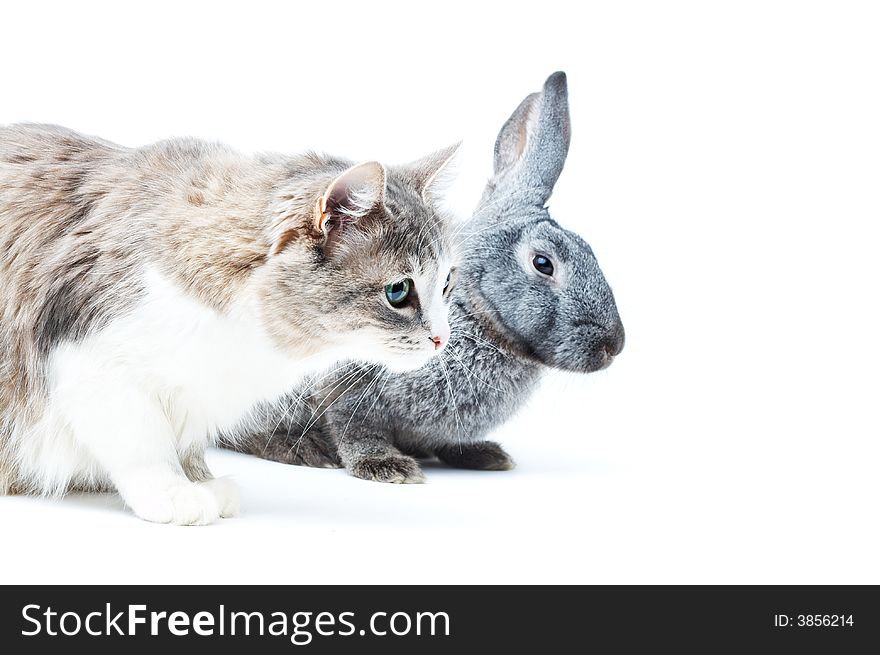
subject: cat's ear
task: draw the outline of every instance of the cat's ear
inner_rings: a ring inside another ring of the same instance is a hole
[[[384,203],[386,184],[386,173],[384,168],[379,162],[371,161],[352,166],[342,173],[331,182],[317,202],[314,227],[319,232],[323,233],[327,243],[334,241],[350,225],[365,217]]]
[[[556,72],[547,79],[541,92],[531,94],[525,98],[501,129],[496,141],[494,161],[495,174],[493,180],[497,183],[509,182],[534,196],[535,200],[542,203],[548,199],[563,168],[569,147],[571,134],[566,74],[562,72]]]
[[[461,146],[461,141],[452,145],[432,153],[404,167],[409,177],[423,198],[427,202],[432,197],[442,194],[453,181],[456,172],[455,161]]]

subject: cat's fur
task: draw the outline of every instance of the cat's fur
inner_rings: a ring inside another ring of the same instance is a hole
[[[542,92],[528,96],[503,127],[496,142],[495,173],[464,235],[466,245],[450,309],[452,336],[447,351],[420,370],[401,374],[367,371],[353,363],[314,381],[278,406],[257,411],[237,430],[237,449],[277,461],[315,466],[344,466],[356,477],[387,482],[422,482],[423,475],[414,457],[435,455],[452,466],[479,469],[509,469],[514,463],[497,443],[482,440],[522,406],[547,367],[583,372],[606,368],[623,347],[624,332],[611,291],[589,246],[577,235],[558,226],[544,206],[563,167],[571,135],[565,74],[558,72],[548,79]],[[551,278],[536,272],[532,260],[537,253],[552,259],[555,269]]]
[[[441,151],[408,166],[387,169],[375,162],[358,164],[326,156],[243,155],[221,145],[180,138],[133,150],[55,126],[0,126],[0,493],[60,494],[70,489],[117,489],[137,515],[156,522],[199,524],[237,512],[238,494],[231,482],[213,479],[202,455],[219,430],[233,427],[255,403],[275,399],[311,373],[341,358],[358,357],[403,370],[418,367],[435,354],[448,335],[445,283],[452,257],[447,225],[430,200],[433,185],[455,148]],[[414,278],[419,302],[396,310],[385,299],[384,286],[403,278]]]

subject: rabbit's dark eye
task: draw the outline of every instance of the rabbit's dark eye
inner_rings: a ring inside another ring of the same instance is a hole
[[[541,273],[548,276],[552,276],[554,271],[553,265],[550,259],[541,255],[536,255],[533,259],[533,265],[536,270]]]
[[[386,285],[385,290],[386,296],[390,304],[395,307],[399,307],[403,305],[409,296],[412,285],[412,280],[408,279],[404,279],[404,280]]]

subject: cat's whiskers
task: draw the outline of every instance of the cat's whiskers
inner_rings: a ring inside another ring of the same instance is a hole
[[[268,436],[263,448],[263,453],[266,453],[270,444],[282,422],[283,422],[298,403],[298,399],[297,399],[289,403],[271,431],[268,432]],[[270,403],[266,403],[267,407]],[[268,414],[268,408],[267,410],[267,416]],[[288,429],[288,435],[289,433],[289,427]]]
[[[457,330],[457,333],[478,343],[480,343],[492,349],[501,355],[505,357],[511,356],[493,344],[477,336],[472,333],[461,330]]]
[[[372,371],[382,365],[379,364],[371,364],[360,375],[319,414],[309,421],[294,445],[287,453],[295,449],[298,454],[298,449],[307,432],[315,425],[318,420],[349,391],[355,386],[367,375]]]
[[[340,439],[344,438],[348,428],[356,413],[360,405],[366,396],[376,385],[382,376],[373,376],[375,377],[369,382],[361,396],[357,402],[342,432]]]
[[[449,241],[445,235],[440,235],[427,244],[427,248],[432,246],[436,243],[441,240],[445,240]]]
[[[470,224],[470,220],[465,218],[461,223],[451,234],[446,237],[450,243],[454,243],[457,236],[460,232]],[[444,236],[445,235],[441,235],[433,240],[429,245],[431,245]]]
[[[481,254],[489,252],[496,252],[513,253],[512,249],[508,248],[504,248],[487,244],[476,247],[470,247],[464,257],[465,261],[478,258]]]
[[[368,367],[344,390],[319,414],[306,424],[300,436],[287,452],[288,456],[294,450],[294,457],[298,456],[298,451],[301,444],[309,430],[313,427],[330,408],[344,396],[366,376],[373,370],[381,365],[373,364]]]
[[[488,314],[493,314],[497,315],[497,311],[493,309],[487,309],[485,310],[479,310],[475,311],[465,314],[457,314],[454,316],[454,320],[461,319],[469,318],[477,315]]]
[[[347,362],[316,379],[309,378],[308,383],[303,385],[303,391],[299,394],[289,403],[272,430],[268,432],[268,436],[263,448],[263,454],[267,451],[270,444],[280,426],[291,412],[302,402],[304,397],[311,397],[305,395],[306,391],[313,390],[312,394],[317,393],[316,388],[318,382],[336,373],[355,363],[353,362]],[[267,427],[268,430],[268,419],[270,403],[266,403]],[[292,426],[289,425],[287,432],[288,439],[290,436],[290,430]],[[285,396],[285,398],[290,398],[290,396]]]
[[[303,397],[307,398],[318,394],[319,390],[317,386],[319,382],[337,374],[347,368],[359,365],[358,362],[349,360],[334,368],[329,370],[319,377],[309,379],[309,383],[299,397]],[[311,393],[307,394],[304,393],[311,389]]]
[[[322,391],[321,396],[322,396],[321,401],[316,407],[312,409],[309,419],[310,420],[315,417],[316,413],[322,408],[326,400],[330,398],[335,390],[357,375],[357,374],[362,372],[370,365],[362,363],[358,363],[356,368],[342,376],[337,380],[329,390]]]
[[[358,362],[352,361],[348,361],[343,363],[335,368],[329,370],[319,377],[310,377],[307,382],[302,385],[302,390],[293,401],[297,406],[301,402],[305,405],[305,399],[314,397],[321,393],[321,389],[319,387],[319,383],[326,379],[339,373],[349,367],[358,365]],[[290,425],[287,436],[290,437]],[[312,415],[315,414],[313,409]]]
[[[465,373],[465,378],[471,390],[473,399],[477,399],[478,395],[470,379],[471,377],[471,373],[456,354],[450,346],[447,346],[444,352],[444,357],[446,353],[456,361]]]
[[[456,234],[464,232],[466,237],[493,229],[501,225],[523,219],[521,216],[514,216],[497,220],[491,220],[488,224],[471,231],[466,231],[465,228],[476,227],[486,220],[476,214],[463,222],[456,230]],[[477,213],[480,214],[484,213],[488,210],[494,210],[501,206],[501,201],[492,201],[481,206]]]
[[[452,385],[446,367],[441,358],[436,358],[443,371],[449,391],[455,417],[460,431],[456,434],[460,452],[463,452],[461,436],[464,431],[464,427],[458,410]]]
[[[485,386],[500,393],[504,393],[503,390],[487,382],[480,377],[473,371],[472,367],[468,367],[460,357],[455,354],[455,352],[447,347],[450,351],[450,355],[456,360],[469,377],[472,377]],[[475,389],[474,391],[474,397],[477,396]]]
[[[314,384],[335,372],[342,369],[351,364],[357,364],[357,368],[343,375],[331,389],[327,393],[322,396],[322,400],[316,408],[313,408],[311,413],[307,422],[313,418],[318,410],[322,407],[324,402],[334,390],[356,375],[363,370],[363,365],[353,362],[349,362],[311,383],[304,386],[303,390],[297,400],[307,391],[311,389],[313,390],[310,396],[319,393]],[[294,405],[292,403],[279,420],[275,427],[270,434],[269,441],[267,441],[266,448],[280,425]],[[291,436],[292,425],[288,425],[287,438],[289,440]],[[298,427],[303,425],[299,422]],[[297,442],[302,439],[302,435]]]
[[[362,426],[377,403],[382,393],[390,380],[392,379],[393,375],[387,371],[383,371],[380,377],[384,377],[384,381],[382,385],[372,403],[362,419],[361,424]]]
[[[454,238],[468,228],[474,226],[474,220],[472,216],[470,216],[459,221],[458,220],[458,224],[453,231],[451,238]]]
[[[464,232],[463,237],[455,242],[456,247],[460,248],[466,244],[471,239],[483,233],[491,230],[495,230],[501,225],[515,223],[523,220],[522,217],[515,216],[510,218],[494,221],[489,225],[485,227],[476,230]],[[480,219],[471,219],[475,221]]]
[[[421,227],[417,236],[419,243],[419,251],[425,247],[424,241],[430,231],[443,220],[439,217],[435,217],[432,221],[424,223]],[[429,246],[436,242],[442,235],[428,244]]]
[[[293,409],[302,402],[304,398],[308,398],[318,393],[317,387],[317,383],[355,363],[349,361],[317,378],[309,377],[303,384],[303,391],[290,403],[276,423],[273,429],[268,432],[268,436],[266,442],[263,447],[263,453],[265,454],[277,430]],[[307,361],[315,357],[323,355],[323,353],[315,353],[315,354],[304,358],[299,361]],[[269,403],[267,403],[267,420],[266,427],[268,431]],[[288,426],[287,436],[290,437],[290,426]],[[305,393],[311,389],[311,393],[307,394]]]

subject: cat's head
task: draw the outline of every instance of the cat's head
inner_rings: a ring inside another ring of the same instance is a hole
[[[495,144],[495,171],[472,221],[462,274],[468,276],[469,290],[515,348],[547,365],[572,371],[589,372],[607,367],[624,346],[624,329],[610,288],[589,245],[580,236],[559,226],[551,217],[545,205],[564,166],[571,137],[566,75],[559,71],[548,78],[542,91],[527,96],[503,127]]]
[[[416,369],[444,348],[451,334],[447,316],[454,258],[448,222],[433,200],[448,163],[458,148],[457,144],[405,166],[386,167],[374,161],[355,165],[335,159],[311,158],[311,165],[318,169],[310,183],[295,182],[277,198],[272,226],[269,265],[273,275],[267,298],[270,328],[282,341],[286,335],[310,335],[313,344],[397,371]]]

